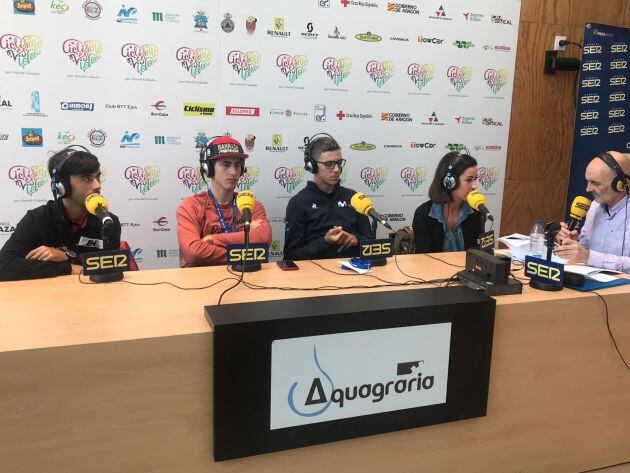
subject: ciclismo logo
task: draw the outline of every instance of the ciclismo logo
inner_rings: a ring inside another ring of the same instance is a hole
[[[22,68],[25,68],[38,57],[41,55],[43,47],[42,41],[40,37],[35,35],[25,35],[21,37],[13,34],[7,34],[0,36],[0,49],[5,50],[8,56],[15,61],[18,66]]]
[[[210,64],[212,54],[210,49],[206,48],[198,48],[194,50],[188,47],[180,47],[176,52],[176,58],[184,69],[189,72],[192,77],[195,78],[205,70]]]
[[[201,176],[199,168],[194,168],[190,166],[184,166],[179,168],[177,176],[181,183],[185,185],[192,193],[196,193],[200,191],[204,188],[205,184]]]
[[[231,50],[227,56],[227,62],[231,65],[233,70],[238,74],[241,79],[246,80],[260,67],[261,58],[261,54],[256,51],[243,52],[239,50]]]
[[[259,167],[255,166],[247,166],[247,171],[239,179],[238,183],[238,187],[240,191],[245,190],[249,190],[253,188],[255,184],[259,181],[260,175],[260,171]]]
[[[301,184],[304,179],[305,171],[303,167],[294,167],[290,168],[284,167],[278,167],[274,172],[274,177],[281,186],[290,194]]]
[[[454,87],[459,93],[471,81],[473,73],[473,69],[469,67],[450,66],[447,71],[447,76]]]
[[[31,196],[36,193],[39,189],[47,183],[49,176],[47,167],[43,165],[36,165],[29,167],[31,168],[21,165],[15,165],[8,169],[8,178],[12,181],[29,196]]]
[[[370,167],[366,167],[361,170],[360,176],[364,183],[369,187],[372,192],[374,192],[380,188],[382,184],[386,182],[388,175],[388,167],[382,167],[374,168]]]
[[[497,167],[492,167],[488,168],[484,167],[478,167],[478,181],[487,192],[498,180],[500,176],[500,169]]]
[[[95,40],[89,40],[83,41],[76,39],[66,39],[62,45],[62,49],[69,59],[84,72],[88,70],[92,66],[101,59],[103,52],[102,42]]]
[[[281,54],[277,56],[276,65],[284,76],[292,83],[296,81],[308,68],[308,57],[304,55],[298,55],[292,56],[288,54]]]
[[[134,43],[126,43],[121,48],[121,55],[132,68],[140,75],[144,73],[158,61],[159,51],[158,46],[151,44],[138,45]]]
[[[338,58],[328,57],[323,60],[322,67],[327,75],[336,86],[340,85],[351,73],[352,69],[352,60],[348,58]]]
[[[137,190],[143,195],[150,191],[159,181],[161,173],[159,166],[153,165],[148,165],[144,167],[136,166],[130,166],[125,169],[124,174],[125,179]]]
[[[408,186],[411,191],[415,191],[426,181],[427,173],[427,167],[406,167],[401,170],[400,176],[403,182]]]
[[[484,73],[484,79],[490,88],[493,93],[496,94],[507,84],[508,78],[508,70],[506,69],[494,70],[496,69],[487,69]]]
[[[382,87],[387,81],[393,77],[395,67],[393,61],[385,61],[381,62],[376,60],[370,60],[366,65],[366,71],[377,87]]]
[[[407,73],[414,84],[418,89],[418,90],[422,90],[433,78],[435,74],[435,66],[432,64],[423,64],[411,63],[407,69]]]

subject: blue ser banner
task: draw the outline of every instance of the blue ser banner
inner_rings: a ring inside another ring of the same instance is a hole
[[[630,154],[630,129],[628,125],[628,101],[630,94],[629,83],[629,61],[630,29],[598,24],[590,23],[585,25],[583,57],[580,75],[570,178],[567,199],[567,211],[575,196],[585,194],[586,182],[584,175],[586,167],[592,158],[603,151],[616,150]]]

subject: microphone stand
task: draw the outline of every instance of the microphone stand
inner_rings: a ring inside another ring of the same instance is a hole
[[[94,274],[89,276],[90,280],[95,283],[103,283],[121,281],[124,277],[123,271],[117,271],[112,273],[104,274]],[[109,246],[110,234],[111,228],[106,231],[104,226],[101,223],[101,238],[103,242],[103,250],[107,250]]]
[[[374,266],[383,266],[387,264],[387,258],[385,257],[379,257],[377,258],[371,259],[369,260],[373,267]],[[371,238],[375,240],[376,240],[376,234],[379,222],[373,217],[371,217]]]
[[[249,262],[245,261],[242,263],[232,264],[231,266],[234,271],[243,273],[246,272],[253,272],[261,270],[261,262]],[[245,250],[244,254],[246,255],[249,247],[249,226],[244,226],[244,244]]]
[[[557,235],[561,228],[559,222],[553,222],[546,225],[545,232],[546,243],[547,249],[546,260],[551,262],[554,242]],[[530,283],[530,287],[541,290],[548,291],[560,291],[564,287],[548,283],[537,280],[531,279]]]

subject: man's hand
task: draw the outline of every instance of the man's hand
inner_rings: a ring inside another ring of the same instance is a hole
[[[324,236],[325,241],[331,244],[339,246],[338,253],[350,247],[357,245],[358,241],[356,237],[350,233],[343,230],[342,227],[335,226],[328,231]]]
[[[82,266],[71,264],[71,275],[76,275],[80,274],[83,269]]]
[[[209,234],[202,238],[203,243],[204,242],[209,243],[213,243],[213,239],[212,234]]]
[[[68,261],[68,257],[65,252],[57,249],[45,246],[41,246],[32,250],[26,255],[25,259],[30,260],[46,261],[55,262],[64,262]]]
[[[341,252],[350,247],[355,246],[358,244],[358,239],[353,234],[346,232],[342,230],[342,233],[344,233],[344,240],[340,247],[339,246],[338,252]]]
[[[263,224],[263,220],[262,219],[259,219],[251,221],[250,226],[250,231],[254,230],[259,227]]]
[[[555,249],[554,253],[559,257],[567,259],[571,263],[587,263],[590,255],[590,251],[576,241],[572,239],[565,239],[562,244]]]
[[[564,241],[569,239],[577,241],[579,237],[578,235],[578,231],[576,230],[569,231],[567,224],[564,222],[560,222],[561,228],[559,232],[556,237],[556,242],[561,245],[562,245]]]
[[[324,235],[324,237],[325,241],[330,244],[334,244],[336,245],[340,244],[339,241],[341,239],[343,231],[341,227],[336,226],[332,228]]]

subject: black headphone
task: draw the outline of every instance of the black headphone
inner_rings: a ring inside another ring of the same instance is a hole
[[[207,154],[208,151],[213,142],[214,139],[224,137],[224,135],[217,135],[209,138],[206,144],[200,152],[199,157],[199,161],[200,165],[199,167],[201,176],[204,181],[207,185],[206,177],[210,179],[214,177],[215,171],[215,165],[214,160],[208,159]],[[245,165],[245,160],[241,158],[241,176],[247,172],[247,169]]]
[[[72,191],[69,179],[62,176],[61,173],[63,167],[73,152],[79,151],[83,151],[90,154],[90,151],[82,145],[71,145],[56,153],[59,156],[56,158],[51,171],[51,189],[55,200],[65,197],[69,197]],[[81,148],[78,150],[73,148]]]
[[[611,187],[614,191],[618,193],[626,191],[626,194],[630,195],[630,176],[624,173],[623,169],[621,167],[611,154],[607,152],[603,152],[596,157],[600,158],[603,161],[614,171],[616,175],[611,182]]]
[[[329,134],[325,133],[318,133],[309,138],[305,139],[304,160],[304,169],[312,173],[312,174],[316,174],[318,170],[317,162],[312,156],[312,150],[315,141],[317,141],[318,137],[328,137],[336,142],[335,138]]]
[[[463,155],[458,151],[451,161],[449,165],[445,175],[442,180],[442,186],[448,191],[453,191],[458,187],[459,183],[459,175],[455,168],[461,161],[464,155]],[[470,153],[468,149],[464,147],[463,150],[465,150],[467,156],[470,156]]]

